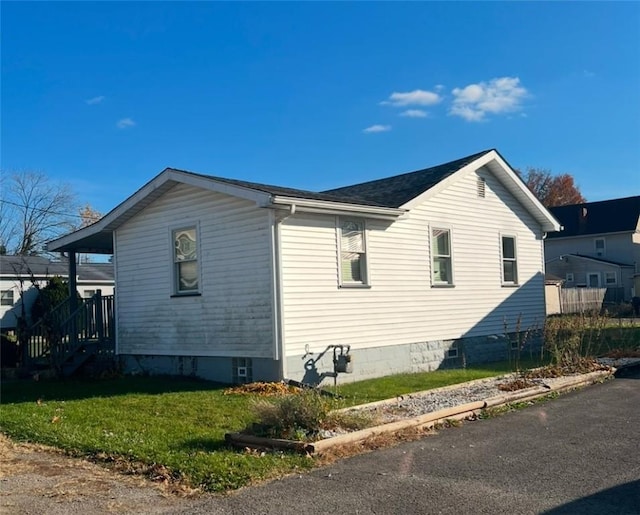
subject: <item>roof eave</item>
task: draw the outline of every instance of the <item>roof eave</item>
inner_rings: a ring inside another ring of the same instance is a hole
[[[337,202],[331,201],[325,201],[301,198],[280,196],[277,195],[272,197],[269,205],[264,207],[286,207],[295,212],[303,212],[329,214],[357,214],[372,218],[389,220],[393,220],[397,219],[406,213],[406,209]]]

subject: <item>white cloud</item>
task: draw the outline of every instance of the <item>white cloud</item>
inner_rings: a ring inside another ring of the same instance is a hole
[[[132,127],[136,125],[136,123],[133,119],[126,117],[128,118],[123,118],[119,120],[116,124],[116,126],[120,129],[124,129]]]
[[[88,105],[93,105],[101,103],[105,98],[105,96],[101,96],[98,96],[85,100],[85,103]]]
[[[414,118],[424,118],[428,116],[428,114],[426,111],[419,109],[410,109],[400,113],[400,116]]]
[[[376,124],[363,129],[364,134],[365,133],[373,133],[386,132],[391,130],[391,125],[386,125]]]
[[[529,94],[525,87],[520,85],[520,79],[516,77],[504,77],[493,79],[487,82],[482,82],[475,84],[471,84],[463,88],[456,88],[452,91],[454,98],[449,114],[461,117],[468,121],[483,121],[487,114],[502,114],[522,110],[522,102]]]
[[[442,99],[440,95],[436,93],[418,89],[410,92],[395,92],[390,95],[389,99],[381,102],[382,105],[402,106],[415,105],[420,105],[424,106],[438,104]]]

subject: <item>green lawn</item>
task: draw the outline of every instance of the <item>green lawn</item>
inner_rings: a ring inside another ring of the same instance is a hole
[[[240,430],[255,421],[251,405],[255,397],[240,395],[224,395],[222,386],[210,382],[162,377],[125,377],[98,381],[16,381],[3,383],[1,392],[0,431],[17,440],[35,442],[60,448],[74,455],[166,467],[174,478],[208,491],[223,491],[237,488],[255,481],[314,467],[314,460],[297,454],[244,452],[226,448],[223,434]],[[344,399],[335,407],[364,403],[405,394],[502,374],[514,369],[516,361],[490,364],[471,368],[391,376],[338,386],[336,390]],[[618,348],[638,349],[640,345],[640,327],[605,325],[598,337],[597,354]],[[517,364],[520,370],[540,365],[533,356],[524,354]]]
[[[224,434],[242,429],[254,420],[251,408],[252,396],[224,395],[221,385],[202,381],[162,377],[125,377],[116,379],[96,381],[19,381],[3,384],[0,414],[0,431],[17,440],[41,443],[61,448],[74,455],[129,461],[135,463],[164,465],[176,477],[192,486],[211,491],[222,491],[237,488],[255,481],[313,467],[314,459],[290,453],[247,453],[225,447]],[[350,405],[500,374],[508,370],[505,363],[478,368],[395,376],[340,386],[339,391]]]

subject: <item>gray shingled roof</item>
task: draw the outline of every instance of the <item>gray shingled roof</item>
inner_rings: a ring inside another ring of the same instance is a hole
[[[563,231],[556,233],[549,234],[549,239],[576,236],[635,231],[640,217],[640,196],[633,196],[624,198],[554,207],[548,209],[564,227]]]
[[[169,168],[169,170],[205,178],[232,185],[246,188],[267,193],[271,195],[289,197],[335,202],[348,203],[354,203],[353,199],[346,197],[325,192],[318,192],[264,184],[203,174],[173,168]],[[383,207],[387,207],[385,205],[363,199],[362,198],[359,204]]]
[[[433,167],[386,178],[320,192],[309,191],[224,178],[175,169],[171,169],[179,172],[202,177],[241,187],[247,188],[278,196],[290,197],[383,207],[397,208],[426,191],[470,163],[492,150],[487,150],[463,158]]]
[[[0,255],[0,274],[7,275],[28,277],[32,274],[37,277],[68,276],[68,262],[65,260],[57,261],[53,261],[41,256],[26,256]],[[112,263],[84,263],[77,265],[77,269],[78,279],[82,281],[114,281],[114,271]]]
[[[329,190],[322,193],[343,197],[351,202],[359,203],[364,199],[369,202],[373,202],[379,205],[396,208],[401,206],[423,193],[467,165],[492,150],[487,150],[460,159],[432,167],[387,178],[380,179],[350,186]]]

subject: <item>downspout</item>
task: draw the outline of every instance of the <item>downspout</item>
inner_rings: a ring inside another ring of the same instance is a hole
[[[276,211],[271,210],[272,244],[273,278],[274,331],[275,346],[274,351],[274,357],[279,363],[279,380],[285,380],[287,372],[284,327],[284,311],[282,291],[283,287],[282,258],[281,235],[281,223],[295,213],[296,209],[295,204],[291,204],[289,211],[285,215],[279,215]]]

